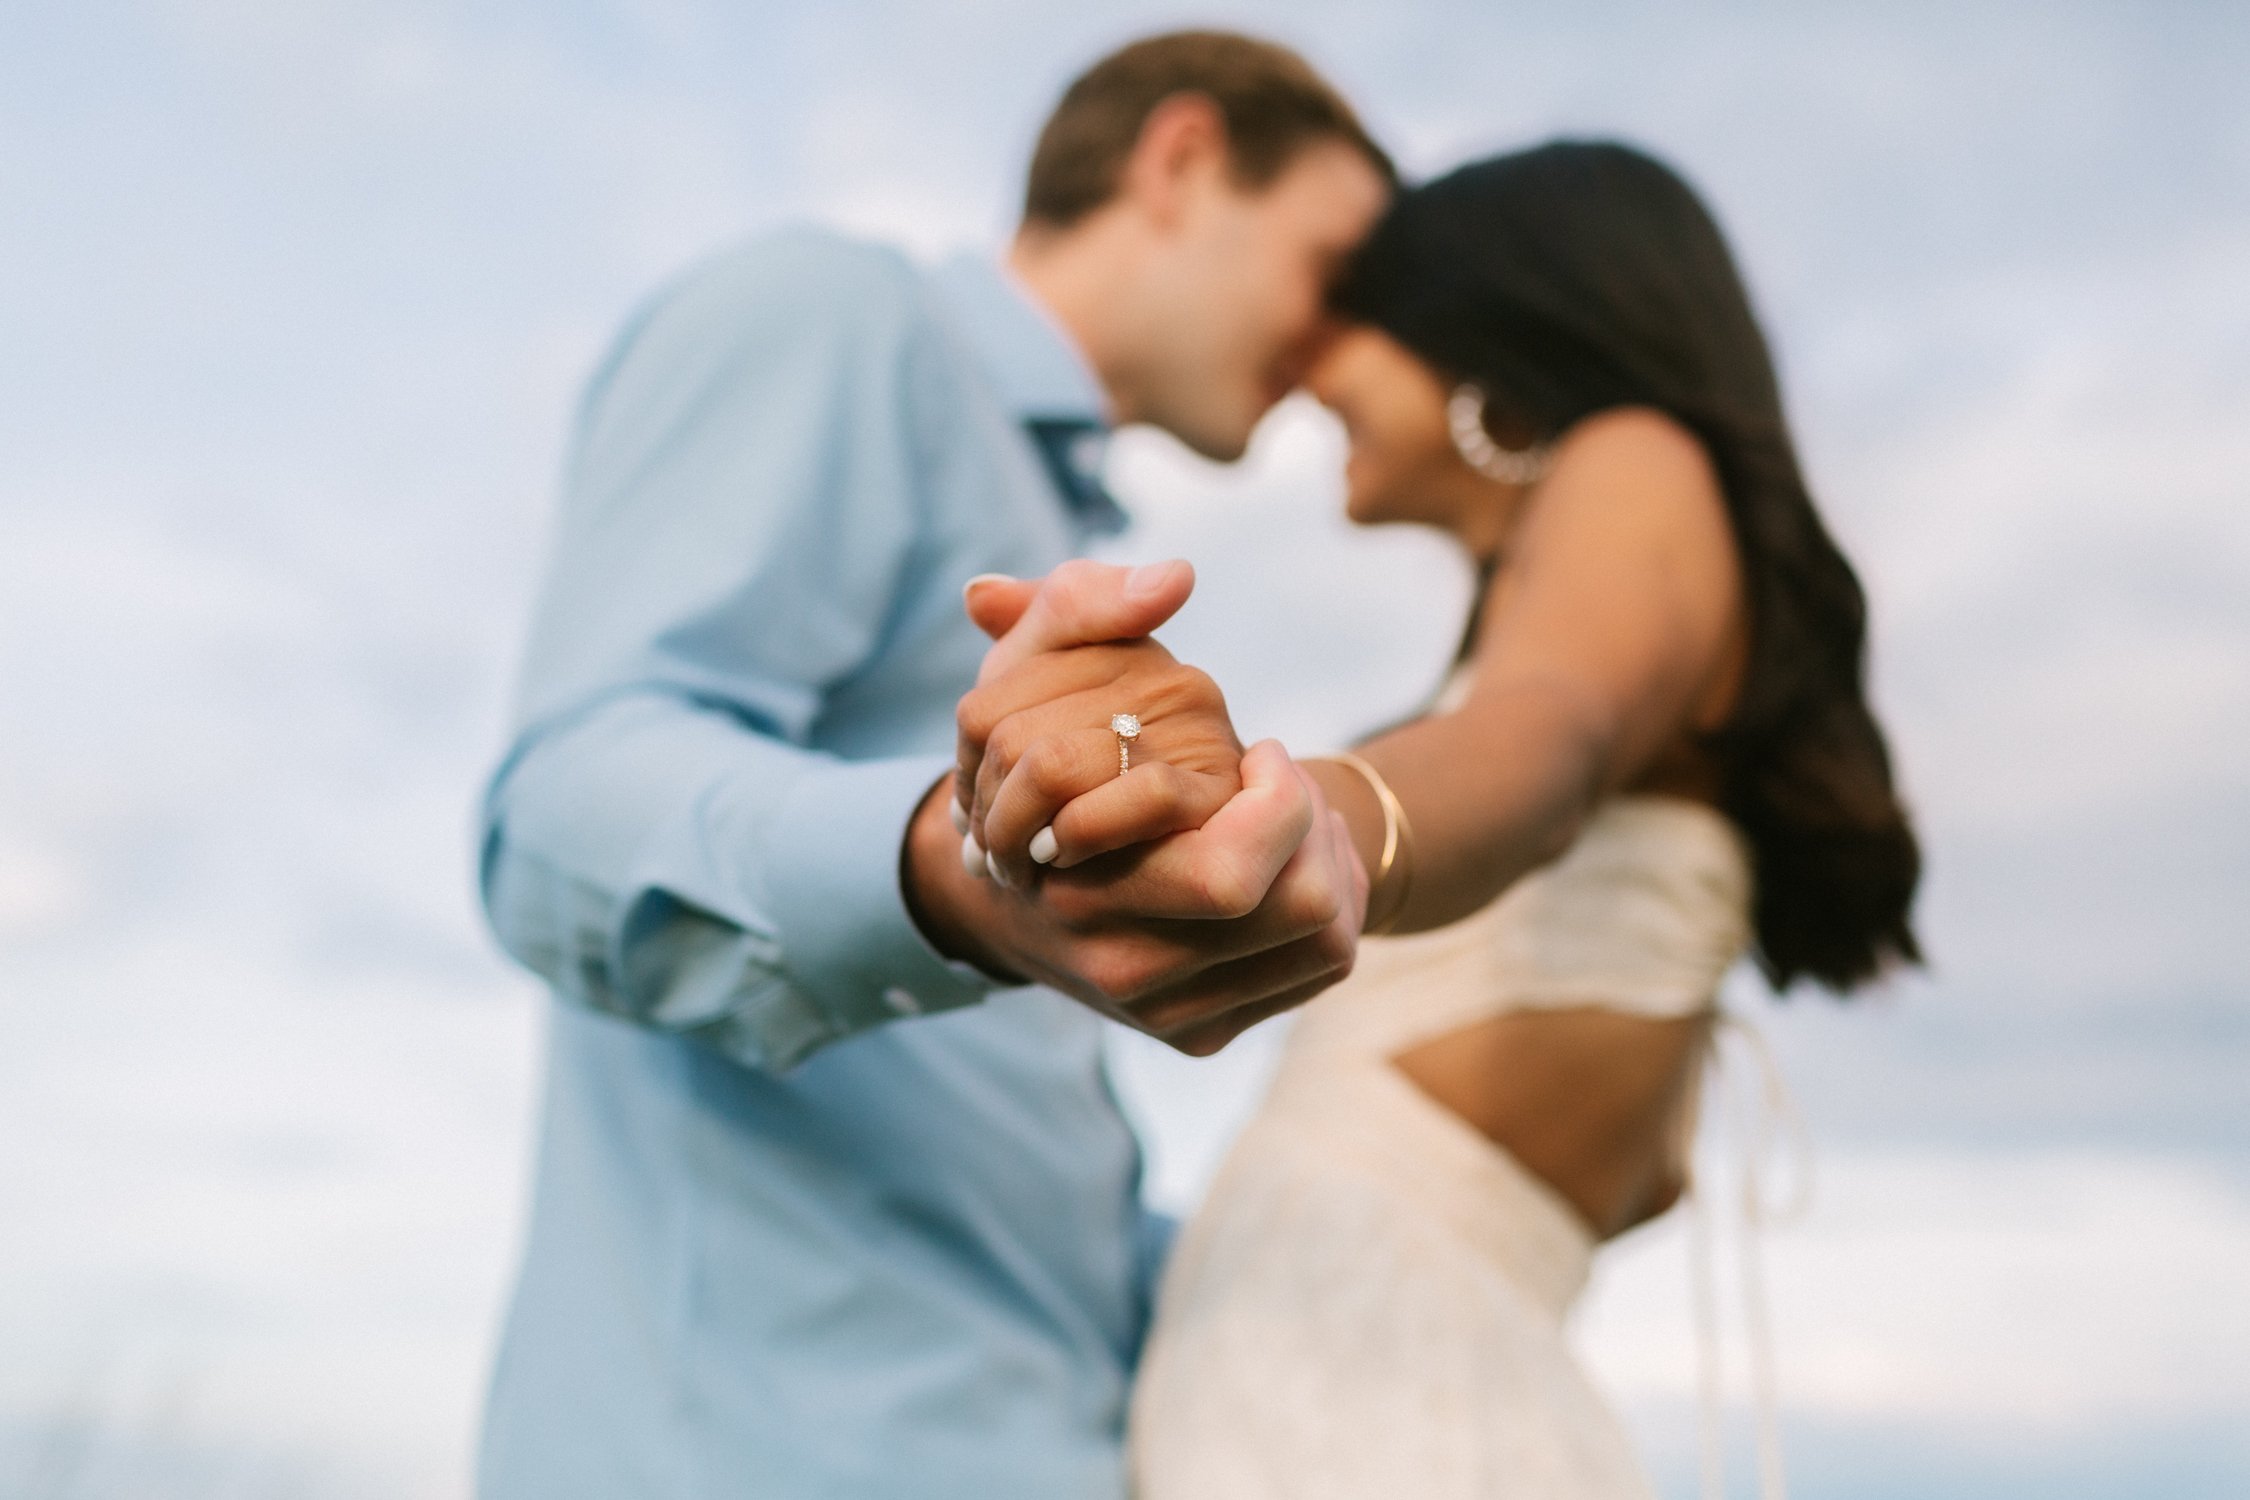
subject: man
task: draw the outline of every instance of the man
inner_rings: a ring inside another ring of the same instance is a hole
[[[927,275],[888,250],[805,230],[762,238],[689,273],[634,320],[590,386],[526,667],[519,734],[487,797],[482,889],[498,937],[557,992],[530,1240],[496,1372],[480,1468],[486,1499],[657,1496],[1074,1497],[1122,1494],[1118,1439],[1150,1267],[1133,1144],[1100,1069],[1099,1014],[1200,1052],[1341,976],[1356,940],[1366,876],[1315,787],[1276,746],[1218,747],[1183,799],[1182,832],[1110,879],[1081,879],[1066,904],[970,873],[950,807],[954,711],[986,644],[961,608],[973,575],[1045,573],[1116,515],[1082,463],[1107,421],[1152,421],[1214,458],[1238,457],[1260,415],[1295,382],[1333,271],[1381,209],[1392,173],[1345,104],[1292,53],[1238,36],[1189,32],[1129,46],[1074,83],[1040,137],[1008,271],[972,259]],[[1168,613],[1190,584],[1179,564],[1145,570],[1138,607]],[[1016,645],[1038,649],[1036,614]]]

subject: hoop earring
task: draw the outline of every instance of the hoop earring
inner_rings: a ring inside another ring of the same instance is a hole
[[[1545,441],[1520,449],[1505,448],[1494,440],[1484,425],[1486,393],[1474,383],[1463,383],[1456,388],[1447,402],[1448,424],[1453,445],[1464,462],[1479,474],[1499,482],[1527,488],[1538,483],[1552,466],[1553,444]]]

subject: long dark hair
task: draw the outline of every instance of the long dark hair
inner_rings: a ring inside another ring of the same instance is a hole
[[[1742,563],[1751,637],[1739,704],[1712,740],[1722,771],[1722,807],[1744,832],[1755,862],[1757,959],[1777,990],[1805,976],[1840,992],[1921,954],[1909,918],[1921,860],[1865,690],[1866,601],[1857,577],[1814,510],[1787,427],[1771,356],[1720,230],[1693,191],[1664,164],[1620,144],[1563,141],[1474,163],[1401,194],[1358,256],[1337,297],[1344,315],[1382,328],[1450,378],[1483,386],[1497,427],[1513,440],[1555,437],[1589,414],[1626,405],[1659,408],[1699,438],[1718,474]]]

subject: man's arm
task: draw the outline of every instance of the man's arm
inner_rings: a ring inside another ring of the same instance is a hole
[[[649,1025],[700,1035],[750,1065],[784,1068],[823,1044],[907,1012],[950,1008],[981,998],[993,981],[936,953],[920,936],[899,889],[900,832],[949,762],[942,756],[846,762],[807,746],[825,692],[866,662],[895,606],[918,515],[917,443],[905,405],[918,392],[943,400],[945,372],[917,336],[909,272],[882,252],[810,235],[770,240],[705,268],[668,293],[632,328],[588,395],[526,670],[525,725],[486,798],[481,884],[501,943],[569,998]]]
[[[1191,1051],[1213,1050],[1251,1021],[1340,977],[1352,960],[1364,875],[1316,786],[1274,748],[1247,769],[1233,816],[1126,869],[1039,901],[969,878],[947,813],[949,756],[844,761],[808,748],[825,693],[864,664],[895,609],[915,534],[923,450],[948,424],[946,373],[897,304],[911,289],[904,268],[874,252],[809,235],[772,243],[702,273],[665,298],[630,334],[590,392],[526,673],[525,727],[487,795],[481,884],[501,943],[570,999],[652,1026],[697,1035],[749,1065],[782,1069],[821,1046],[887,1020],[972,1003],[1004,978],[1035,978]],[[837,256],[856,269],[852,285],[836,285]]]

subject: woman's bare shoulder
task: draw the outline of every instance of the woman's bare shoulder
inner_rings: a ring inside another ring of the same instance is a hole
[[[1627,752],[1620,764],[1636,772],[1700,712],[1713,680],[1735,656],[1742,606],[1742,569],[1733,529],[1713,462],[1687,427],[1658,411],[1636,408],[1599,413],[1570,429],[1547,480],[1535,492],[1488,595],[1478,643],[1479,665],[1469,698],[1532,673],[1565,673],[1586,687]]]
[[[1719,500],[1719,478],[1705,444],[1682,422],[1660,409],[1639,406],[1614,408],[1585,418],[1567,433],[1558,449],[1551,484],[1574,487],[1590,481],[1614,492],[1621,487],[1641,492],[1697,492]]]
[[[1516,539],[1521,560],[1529,563],[1542,552],[1582,567],[1587,547],[1614,554],[1622,542],[1627,554],[1651,548],[1665,552],[1674,567],[1710,564],[1711,580],[1723,589],[1733,581],[1734,539],[1719,476],[1708,450],[1687,426],[1664,412],[1648,407],[1624,407],[1598,413],[1574,425],[1558,447],[1552,470],[1528,506]]]

